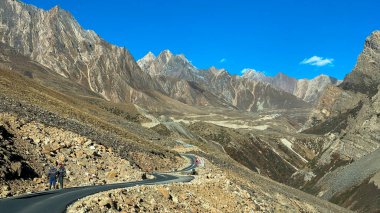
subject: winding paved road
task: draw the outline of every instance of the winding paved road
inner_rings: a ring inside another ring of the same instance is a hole
[[[94,186],[90,186],[69,188],[61,190],[47,191],[23,195],[15,197],[3,199],[0,199],[0,213],[14,213],[19,212],[24,213],[59,212],[65,212],[68,206],[79,199],[84,197],[104,191],[120,188],[126,188],[141,185],[151,185],[180,182],[189,182],[195,178],[191,176],[181,176],[170,173],[159,173],[155,174],[154,173],[155,179],[148,179],[140,181]],[[187,172],[196,167],[195,162],[195,157],[191,155],[183,155],[191,160],[191,164],[187,167],[177,172]]]

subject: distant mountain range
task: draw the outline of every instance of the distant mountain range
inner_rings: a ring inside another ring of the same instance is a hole
[[[168,50],[164,50],[156,57],[151,51],[137,62],[143,71],[158,81],[167,94],[188,104],[192,104],[218,106],[228,106],[247,111],[259,111],[265,109],[292,108],[303,107],[309,106],[309,104],[291,94],[286,91],[276,88],[266,82],[230,74],[224,69],[219,70],[214,67],[204,70],[197,69],[183,54],[179,55],[174,55]]]
[[[273,77],[264,76],[266,75],[262,72],[258,72],[252,69],[246,69],[243,74],[243,77],[250,79],[255,80],[266,82],[277,88],[281,89],[298,97],[302,99],[307,102],[312,103],[316,102],[327,85],[338,85],[342,82],[335,78],[328,76],[324,75],[320,75],[310,80],[306,79],[298,79],[290,77],[282,73],[279,73]]]
[[[164,50],[156,57],[151,51],[137,62],[141,69],[152,76],[165,76],[167,77],[196,82],[201,85],[211,83],[206,79],[210,80],[210,75],[219,78],[223,75],[226,79],[226,80],[232,77],[227,71],[223,69],[219,70],[214,67],[212,67],[207,70],[199,70],[189,62],[183,54],[177,55],[172,54],[169,50]],[[282,73],[278,73],[275,77],[266,76],[263,72],[259,72],[252,69],[244,69],[242,77],[250,80],[257,81],[269,84],[273,87],[294,95],[295,96],[309,103],[314,103],[316,102],[327,85],[338,85],[342,82],[330,76],[322,75],[318,76],[311,80],[305,79],[298,79],[290,77]],[[214,93],[220,94],[222,92],[220,91],[213,89]],[[233,78],[239,79],[238,75]],[[208,70],[211,73],[207,73]]]
[[[16,1],[6,0],[0,2],[1,9],[0,13],[2,26],[0,32],[1,42],[35,62],[52,70],[63,77],[84,86],[103,97],[104,99],[115,102],[131,102],[148,108],[167,105],[166,96],[183,103],[193,106],[208,106],[233,108],[246,111],[254,111],[266,109],[275,109],[301,107],[309,107],[308,103],[292,95],[273,87],[265,82],[260,82],[237,76],[231,76],[226,72],[209,69],[213,72],[197,69],[182,55],[174,55],[169,51],[164,51],[156,58],[151,52],[137,63],[127,49],[110,44],[98,36],[95,32],[83,29],[71,14],[57,7],[47,11]]]

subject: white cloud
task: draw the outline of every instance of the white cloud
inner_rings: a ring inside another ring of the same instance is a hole
[[[309,58],[305,58],[302,62],[301,60],[300,64],[308,64],[314,66],[321,66],[332,65],[332,64],[334,60],[333,58],[325,58],[317,56],[313,56]]]
[[[222,58],[219,62],[219,63],[223,63],[227,61],[227,59],[226,58]]]

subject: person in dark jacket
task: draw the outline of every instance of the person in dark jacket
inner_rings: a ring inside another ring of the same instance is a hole
[[[60,185],[60,189],[63,189],[63,180],[66,175],[66,171],[64,166],[63,163],[59,163],[58,174],[57,172],[58,180]]]
[[[49,190],[51,190],[52,186],[54,190],[56,184],[57,170],[54,166],[51,166],[48,172],[48,176],[47,174],[49,181]]]

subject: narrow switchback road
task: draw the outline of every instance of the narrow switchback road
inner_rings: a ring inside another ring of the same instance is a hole
[[[159,173],[155,174],[154,173],[155,179],[149,179],[140,181],[94,186],[77,187],[60,190],[47,191],[23,195],[15,197],[3,199],[0,199],[0,213],[10,213],[23,212],[27,213],[56,212],[65,212],[68,206],[79,199],[84,197],[104,191],[120,188],[125,188],[142,185],[151,185],[181,182],[189,182],[195,178],[191,176],[181,176],[169,173]],[[187,167],[177,172],[185,172],[190,171],[196,167],[195,162],[195,157],[191,155],[183,155],[191,160],[191,164]]]

